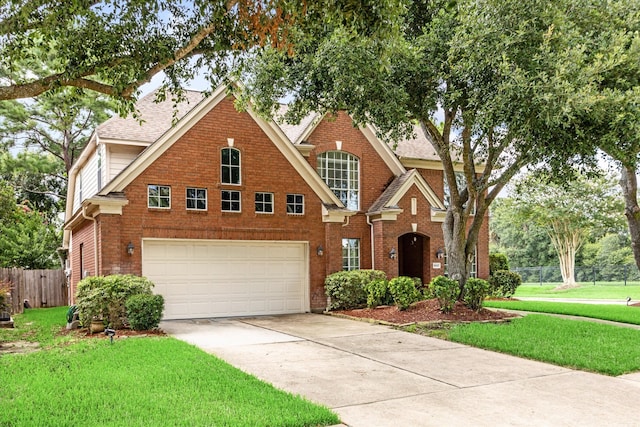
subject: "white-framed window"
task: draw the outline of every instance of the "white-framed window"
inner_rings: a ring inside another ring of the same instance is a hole
[[[263,192],[255,192],[255,213],[262,213],[273,214],[274,210],[274,197],[273,193]]]
[[[458,190],[461,192],[467,187],[466,178],[463,171],[455,171],[455,177]],[[451,194],[450,187],[447,181],[445,174],[443,177],[444,188],[443,186],[444,194],[444,206],[447,207],[450,205],[451,199]],[[470,215],[475,215],[475,204],[472,210]],[[466,207],[466,204],[463,206]]]
[[[171,187],[163,185],[148,185],[148,208],[154,208],[169,209],[171,206]]]
[[[287,214],[298,215],[304,215],[304,194],[287,194],[286,199],[286,204]]]
[[[343,270],[356,270],[360,269],[360,239],[347,238],[342,240],[342,250],[343,266]]]
[[[323,180],[348,209],[353,210],[359,210],[359,159],[351,154],[341,151],[328,151],[318,155],[317,162],[318,172]]]
[[[229,147],[221,149],[221,182],[224,184],[241,185],[241,164],[240,151],[234,148]]]
[[[200,210],[207,211],[207,189],[203,188],[196,188],[186,187],[186,210]]]
[[[240,191],[226,190],[221,190],[221,210],[225,212],[241,212],[241,195]]]

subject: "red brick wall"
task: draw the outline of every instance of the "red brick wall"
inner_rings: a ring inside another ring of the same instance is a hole
[[[94,223],[88,220],[83,222],[80,226],[73,230],[72,234],[71,261],[71,265],[72,273],[71,278],[70,293],[72,302],[75,301],[76,284],[83,278],[82,268],[91,275],[96,275],[94,236]],[[82,267],[81,264],[81,244],[82,246]]]
[[[336,149],[335,140],[342,140],[342,150],[360,158],[360,212],[349,219],[347,223],[323,223],[321,201],[289,162],[247,113],[237,113],[230,98],[219,104],[124,189],[128,204],[123,209],[123,215],[99,215],[97,225],[102,252],[97,269],[97,274],[129,273],[141,274],[142,238],[225,239],[248,240],[285,240],[309,242],[310,296],[312,310],[325,308],[324,280],[326,275],[342,269],[341,238],[360,238],[361,268],[371,268],[371,232],[365,213],[394,178],[393,174],[359,130],[355,128],[347,115],[341,114],[334,120],[321,122],[307,140],[316,146],[307,160],[315,170],[318,153]],[[429,238],[425,261],[425,275],[434,261],[436,248],[443,246],[441,224],[430,222],[430,207],[417,188],[411,188],[399,204],[404,211],[396,221],[375,222],[375,268],[385,270],[390,278],[396,276],[398,271],[397,260],[390,260],[388,254],[392,247],[398,250],[398,236],[412,232],[411,223],[418,223],[418,233]],[[227,147],[227,138],[234,138],[234,145],[241,153],[241,186],[220,184],[220,149]],[[171,210],[147,208],[147,187],[150,183],[171,186]],[[208,211],[186,211],[186,187],[199,187],[208,189]],[[84,240],[85,265],[93,259],[93,224],[87,223],[74,232],[73,244],[75,254],[79,243]],[[241,191],[242,213],[221,212],[221,188]],[[274,214],[258,214],[254,212],[254,192],[274,192]],[[286,214],[286,196],[290,193],[305,194],[305,215],[295,216]],[[442,171],[421,171],[436,193],[442,196]],[[411,215],[411,197],[418,198],[418,216]],[[134,255],[127,255],[126,248],[130,241],[135,246]],[[78,267],[74,265],[73,285],[79,280]],[[315,252],[319,245],[323,245],[324,253],[320,258]],[[484,237],[479,247],[483,251],[488,239]],[[480,272],[485,271],[481,256]],[[96,269],[92,266],[90,272],[96,275]]]

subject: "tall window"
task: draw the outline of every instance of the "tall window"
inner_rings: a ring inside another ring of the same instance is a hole
[[[207,189],[203,188],[186,188],[186,209],[191,210],[207,210]]]
[[[240,151],[233,148],[224,148],[221,152],[221,182],[224,184],[230,184],[239,185],[241,182],[241,174]]]
[[[343,270],[358,270],[360,267],[360,249],[359,245],[360,241],[359,239],[342,239],[342,250],[343,266]]]
[[[461,193],[467,186],[465,177],[464,172],[457,171],[459,172],[455,172],[455,176],[457,187]],[[444,203],[445,207],[449,206],[451,202],[451,194],[450,187],[448,184],[446,177],[443,177],[444,181]],[[475,214],[475,205],[471,212],[472,215]],[[466,202],[464,206],[466,208]]]
[[[348,209],[355,210],[359,210],[359,159],[351,154],[340,151],[331,151],[322,153],[318,157],[318,170],[321,177],[329,187]]]
[[[148,208],[164,208],[169,209],[171,206],[171,189],[169,186],[159,185],[148,185]]]

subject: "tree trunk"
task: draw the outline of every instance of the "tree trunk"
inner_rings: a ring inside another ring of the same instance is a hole
[[[573,287],[577,286],[575,279],[575,256],[582,242],[581,230],[572,229],[571,225],[560,222],[555,222],[552,226],[548,233],[559,258],[560,269],[563,281],[563,286]]]
[[[468,253],[469,242],[466,230],[466,219],[463,213],[458,209],[453,206],[448,207],[445,220],[442,226],[446,252],[447,256],[447,271],[448,277],[459,282],[460,287],[459,300],[463,297],[464,286],[469,276],[473,253]],[[472,247],[476,247],[474,242]]]
[[[636,264],[640,270],[640,209],[637,198],[637,178],[635,172],[635,167],[626,166],[622,166],[620,183],[625,201],[625,215],[627,219],[631,240],[631,244]]]

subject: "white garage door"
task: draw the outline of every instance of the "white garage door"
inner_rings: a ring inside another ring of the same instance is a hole
[[[142,251],[142,273],[155,283],[154,293],[163,295],[165,299],[164,319],[176,319],[297,313],[309,311],[307,243],[301,242],[241,241],[156,239],[144,239]]]

